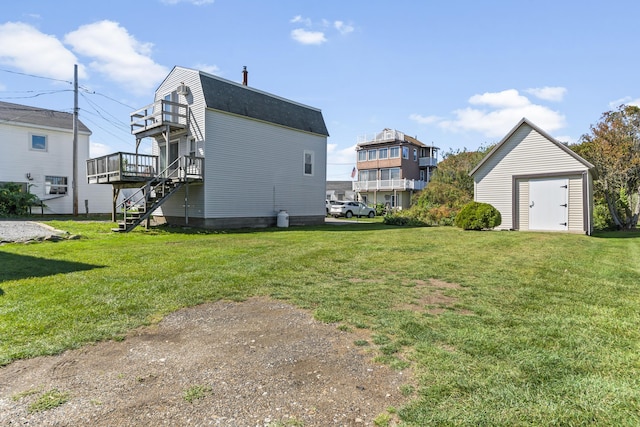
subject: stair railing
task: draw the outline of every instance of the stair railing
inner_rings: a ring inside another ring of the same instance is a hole
[[[157,193],[166,194],[167,190],[167,184],[171,182],[184,182],[190,179],[203,179],[203,172],[204,158],[192,156],[181,156],[176,159],[156,176],[149,180],[145,184],[115,207],[123,212],[123,220],[126,225],[128,219],[135,215],[146,213],[148,201],[152,193]]]

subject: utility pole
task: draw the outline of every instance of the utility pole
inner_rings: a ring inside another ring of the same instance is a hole
[[[73,215],[76,216],[78,215],[78,142],[78,68],[77,64],[74,64],[74,99],[73,122],[73,174],[72,181],[73,203]]]

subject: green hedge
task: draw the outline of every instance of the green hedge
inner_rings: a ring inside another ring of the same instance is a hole
[[[501,215],[499,211],[490,204],[477,202],[469,202],[460,210],[455,219],[455,224],[456,226],[465,230],[481,230],[494,228],[501,224]]]

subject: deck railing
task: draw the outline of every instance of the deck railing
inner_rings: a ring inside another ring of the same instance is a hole
[[[396,140],[403,141],[405,138],[405,134],[399,131],[391,129],[384,129],[383,131],[375,133],[362,135],[357,137],[357,144],[373,143],[377,142],[392,141]]]
[[[166,125],[182,127],[183,128],[187,126],[188,116],[188,105],[162,99],[146,106],[132,113],[130,123],[132,134],[136,134],[150,129],[160,127]]]
[[[90,184],[102,183],[131,182],[151,180],[158,177],[180,179],[202,180],[204,175],[204,157],[184,156],[177,158],[165,171],[159,171],[159,156],[151,155],[119,152],[96,158],[87,160],[87,179]]]
[[[376,191],[387,191],[398,190],[402,191],[409,190],[423,190],[426,184],[425,181],[420,180],[398,179],[393,179],[391,180],[358,181],[352,182],[352,189],[357,192]]]

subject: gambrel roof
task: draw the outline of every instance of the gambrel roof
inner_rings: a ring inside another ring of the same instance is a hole
[[[321,110],[278,97],[267,93],[202,72],[199,72],[202,87],[207,107],[291,128],[324,136],[329,136],[322,114]]]
[[[594,166],[576,153],[564,144],[558,141],[543,130],[524,117],[509,133],[487,154],[469,174],[471,177],[492,157],[498,152],[520,127],[527,125],[533,129],[575,159],[584,165],[585,167],[593,172]]]
[[[7,122],[10,124],[21,124],[25,125],[55,128],[73,130],[73,115],[69,113],[17,104],[4,102],[0,102],[0,122]],[[87,133],[91,133],[90,129],[84,125],[81,121],[78,121],[78,131]]]

